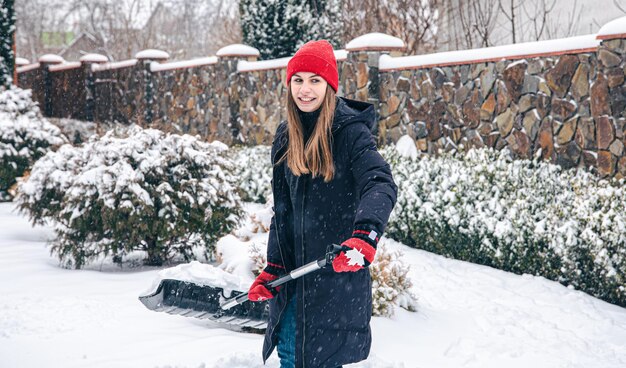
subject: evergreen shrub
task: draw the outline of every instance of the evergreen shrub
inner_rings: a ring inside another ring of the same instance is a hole
[[[370,266],[370,272],[372,280],[372,299],[373,315],[389,317],[393,315],[395,306],[399,306],[410,311],[416,311],[417,299],[409,290],[413,285],[408,276],[410,267],[402,261],[402,251],[390,251],[382,242],[377,249],[375,260]]]
[[[558,166],[543,161],[531,160],[512,160],[509,151],[471,150],[466,153],[442,153],[436,157],[424,156],[413,159],[401,155],[393,148],[386,148],[383,154],[392,167],[394,178],[399,187],[398,201],[390,218],[387,235],[405,244],[449,257],[486,265],[521,274],[526,273],[545,277],[575,288],[615,304],[626,306],[626,194],[623,181],[610,181],[601,179],[584,170],[563,170]]]
[[[31,91],[12,87],[13,88],[0,90],[0,201],[8,201],[12,199],[11,188],[16,184],[17,178],[22,177],[33,164],[37,160],[48,152],[67,142],[67,140],[60,130],[42,117],[36,104],[31,100]]]
[[[272,172],[271,157],[271,146],[261,146],[249,147],[236,147],[231,149],[231,156],[234,162],[234,176],[239,179],[239,193],[242,199],[247,202],[266,203],[271,200],[272,193],[271,184]]]
[[[161,131],[133,126],[124,131],[110,131],[101,137],[94,136],[80,148],[65,144],[56,152],[48,153],[34,165],[29,178],[19,186],[17,201],[20,210],[28,215],[35,224],[53,220],[57,236],[52,245],[52,251],[66,266],[79,268],[100,256],[112,256],[120,262],[130,252],[145,251],[145,264],[156,265],[181,257],[187,261],[195,258],[193,249],[199,245],[207,257],[214,257],[214,242],[236,227],[242,214],[241,202],[236,190],[236,178],[232,175],[233,163],[227,156],[227,147],[219,142],[207,143],[188,135],[167,135]]]

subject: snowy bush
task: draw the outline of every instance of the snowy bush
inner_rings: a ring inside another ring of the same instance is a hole
[[[240,184],[239,188],[241,197],[245,201],[261,203],[266,203],[271,197],[272,190],[271,185],[272,170],[271,161],[271,146],[255,146],[253,147],[239,147],[231,149],[233,159],[235,163],[234,170],[234,176],[238,178]]]
[[[69,139],[71,144],[78,145],[88,141],[91,136],[97,134],[98,124],[90,121],[85,121],[67,118],[48,118],[48,121],[58,127],[65,136]],[[110,130],[105,127],[100,127],[101,131]],[[110,124],[98,123],[101,125],[112,125]]]
[[[392,147],[382,152],[391,165],[399,190],[398,201],[390,219],[387,234],[397,240],[409,245],[451,257],[487,265],[514,272],[540,275],[584,291],[616,304],[626,305],[626,192],[621,183],[602,180],[585,171],[564,171],[558,166],[543,162],[511,159],[508,151],[472,150],[465,154],[444,153],[437,157],[427,156],[413,159],[402,156]]]
[[[394,306],[397,305],[410,311],[416,311],[416,297],[409,291],[413,284],[408,277],[409,266],[402,261],[402,252],[398,251],[390,251],[381,243],[378,248],[374,262],[370,266],[370,270],[372,281],[372,304],[374,316],[384,316],[388,317],[393,316]]]
[[[23,176],[28,169],[38,159],[53,149],[68,141],[59,129],[45,120],[40,114],[37,106],[30,98],[30,90],[22,90],[15,87],[8,90],[0,90],[0,201],[9,200],[13,197],[9,194],[9,190],[16,182],[17,178]]]
[[[78,268],[99,256],[112,256],[119,261],[131,251],[144,251],[146,255],[145,263],[158,265],[177,256],[189,260],[194,258],[193,247],[204,246],[206,256],[213,256],[214,242],[232,230],[239,222],[242,211],[240,199],[235,189],[235,178],[231,175],[233,163],[226,156],[227,147],[219,142],[209,144],[189,135],[169,135],[157,130],[132,127],[123,134],[112,130],[100,138],[94,137],[81,147],[63,146],[56,152],[49,153],[35,164],[27,181],[20,185],[17,200],[19,208],[37,224],[53,219],[57,236],[51,249],[66,265]]]
[[[249,248],[249,255],[252,262],[252,272],[255,277],[261,274],[267,265],[266,250],[254,242]]]
[[[13,117],[23,115],[29,118],[37,119],[42,117],[37,103],[32,100],[32,90],[26,90],[13,86],[9,89],[0,89],[0,113],[5,113]]]

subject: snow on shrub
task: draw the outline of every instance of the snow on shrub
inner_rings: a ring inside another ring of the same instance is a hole
[[[23,115],[29,118],[37,119],[42,117],[37,103],[32,100],[32,90],[26,90],[13,86],[9,89],[4,89],[0,90],[0,113],[5,113],[14,117]]]
[[[270,201],[264,204],[250,203],[245,203],[246,213],[247,215],[242,222],[241,226],[232,232],[232,237],[228,236],[221,239],[217,244],[217,259],[220,264],[220,268],[227,270],[231,272],[236,269],[242,270],[241,264],[246,271],[241,271],[239,275],[248,275],[252,274],[255,277],[261,273],[265,267],[267,262],[266,255],[268,235],[273,213],[273,202],[270,196]]]
[[[235,162],[235,170],[234,174],[239,180],[240,184],[239,188],[242,199],[246,201],[261,203],[267,202],[271,197],[271,179],[272,175],[271,156],[271,146],[255,146],[253,147],[239,147],[231,149],[234,162]]]
[[[239,222],[242,211],[240,199],[235,189],[236,178],[231,175],[233,163],[227,158],[227,147],[219,142],[207,143],[188,135],[167,135],[161,131],[133,126],[125,131],[111,131],[100,138],[95,136],[81,147],[63,146],[56,152],[48,153],[34,165],[29,178],[19,186],[18,206],[35,224],[53,220],[57,237],[52,246],[52,252],[68,266],[79,267],[99,256],[112,256],[119,261],[131,251],[145,251],[145,263],[156,265],[180,256],[186,260],[194,259],[193,247],[202,246],[208,258],[213,256],[214,242],[231,231]]]
[[[409,290],[413,286],[408,276],[409,266],[402,261],[403,252],[399,251],[390,251],[382,242],[377,249],[375,260],[370,267],[370,271],[372,279],[372,304],[374,316],[384,316],[389,317],[393,315],[395,304],[410,311],[416,311],[416,298]]]
[[[576,288],[613,303],[626,306],[626,192],[622,182],[612,182],[600,179],[585,171],[579,170],[564,171],[558,166],[541,161],[511,160],[509,151],[471,150],[466,153],[443,153],[437,157],[427,156],[414,159],[402,156],[393,148],[383,149],[383,154],[391,165],[399,190],[398,201],[391,215],[387,232],[389,236],[406,244],[450,257],[487,265],[514,272],[540,275]]]
[[[67,142],[67,140],[58,128],[47,121],[40,115],[38,107],[30,98],[30,90],[24,90],[14,87],[7,90],[0,90],[0,201],[11,200],[12,196],[8,191],[16,182],[17,178],[23,176],[28,169],[38,159],[51,150]]]

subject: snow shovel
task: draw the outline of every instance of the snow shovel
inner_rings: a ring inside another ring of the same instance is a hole
[[[269,316],[269,305],[267,301],[250,303],[245,303],[248,299],[248,292],[233,291],[234,297],[226,298],[223,288],[196,284],[192,282],[170,279],[163,279],[153,294],[138,297],[140,301],[150,310],[210,320],[246,332],[253,332],[262,333],[266,327]],[[336,255],[345,248],[340,245],[333,244],[328,247],[324,257],[298,268],[267,284],[271,289],[325,267],[333,261]]]

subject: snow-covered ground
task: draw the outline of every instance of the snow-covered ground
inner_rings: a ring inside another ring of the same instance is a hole
[[[12,212],[15,205],[3,202],[0,206],[0,367],[134,367],[204,367],[254,368],[262,366],[260,355],[262,336],[235,332],[214,326],[210,322],[148,311],[136,298],[153,284],[160,269],[153,268],[120,269],[108,264],[92,265],[86,270],[71,270],[59,268],[56,260],[50,257],[45,242],[53,237],[52,229],[45,227],[31,227],[25,218]],[[516,275],[473,264],[448,259],[386,240],[388,247],[405,251],[404,260],[412,265],[410,275],[414,283],[413,292],[419,297],[417,314],[397,309],[394,318],[373,318],[373,345],[369,361],[351,367],[391,368],[440,367],[586,367],[610,368],[626,367],[626,310],[538,277]],[[266,367],[279,367],[275,354]]]

